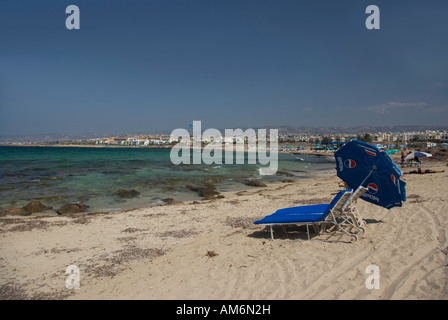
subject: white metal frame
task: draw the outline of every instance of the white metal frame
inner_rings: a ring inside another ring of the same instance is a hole
[[[308,240],[310,240],[309,225],[313,225],[314,228],[317,233],[320,234],[320,230],[323,230],[325,224],[329,224],[339,226],[337,219],[340,215],[338,212],[342,212],[345,203],[347,203],[353,194],[352,191],[346,191],[330,211],[325,220],[321,221],[313,222],[299,222],[277,223],[272,223],[260,224],[262,225],[266,225],[270,227],[271,240],[274,240],[273,229],[273,225],[286,225],[290,224],[297,225],[306,225],[307,231]],[[339,227],[343,232],[349,235],[353,235],[348,232],[343,228]]]

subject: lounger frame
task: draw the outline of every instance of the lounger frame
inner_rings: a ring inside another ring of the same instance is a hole
[[[342,235],[335,241],[339,241],[344,235],[348,235],[352,241],[358,241],[358,235],[365,232],[365,223],[362,219],[356,206],[357,199],[369,189],[360,186],[354,193],[352,190],[346,190],[341,197],[330,210],[324,220],[312,222],[311,221],[303,222],[289,222],[267,223],[258,223],[261,225],[269,226],[270,230],[271,239],[274,240],[273,226],[278,225],[306,225],[308,240],[311,240],[309,229],[309,225],[313,226],[316,233],[321,234],[321,232],[332,232],[326,240],[327,241],[339,231]]]

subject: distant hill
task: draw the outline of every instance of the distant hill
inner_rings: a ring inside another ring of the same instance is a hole
[[[431,130],[448,131],[448,126],[434,126],[412,125],[405,126],[367,126],[345,127],[309,127],[301,126],[303,127],[281,126],[267,126],[263,128],[270,129],[278,129],[280,134],[292,134],[319,135],[342,134],[353,134],[376,133],[381,132],[386,133],[391,132],[395,133],[414,132],[423,132],[427,130]]]

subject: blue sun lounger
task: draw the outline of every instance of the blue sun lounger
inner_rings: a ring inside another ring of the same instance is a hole
[[[280,209],[274,213],[265,217],[262,219],[254,222],[254,224],[265,225],[270,226],[271,238],[274,239],[273,234],[273,225],[281,225],[292,224],[301,225],[305,224],[307,228],[308,241],[310,240],[309,229],[309,224],[311,224],[318,229],[319,223],[322,227],[326,224],[331,224],[339,226],[337,219],[341,214],[343,205],[353,193],[351,189],[340,191],[329,204],[321,204],[302,206]],[[344,233],[349,234],[342,228],[340,228]]]

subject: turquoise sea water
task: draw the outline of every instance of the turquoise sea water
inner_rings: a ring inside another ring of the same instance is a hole
[[[146,207],[165,203],[161,199],[170,198],[177,200],[186,200],[201,199],[196,193],[185,187],[186,184],[197,185],[209,181],[213,182],[218,191],[241,190],[251,188],[241,182],[246,179],[258,179],[266,183],[280,181],[286,178],[293,179],[311,178],[317,171],[334,169],[334,163],[329,158],[304,155],[296,155],[279,153],[279,173],[272,176],[260,176],[260,164],[248,165],[225,164],[215,165],[173,165],[170,160],[170,149],[140,148],[88,148],[66,147],[24,147],[2,146],[0,150],[0,208],[21,207],[33,200],[39,200],[55,209],[69,202],[81,202],[90,206],[89,211],[119,211],[137,207]],[[135,189],[141,193],[138,197],[131,199],[120,199],[115,193],[119,189]]]

